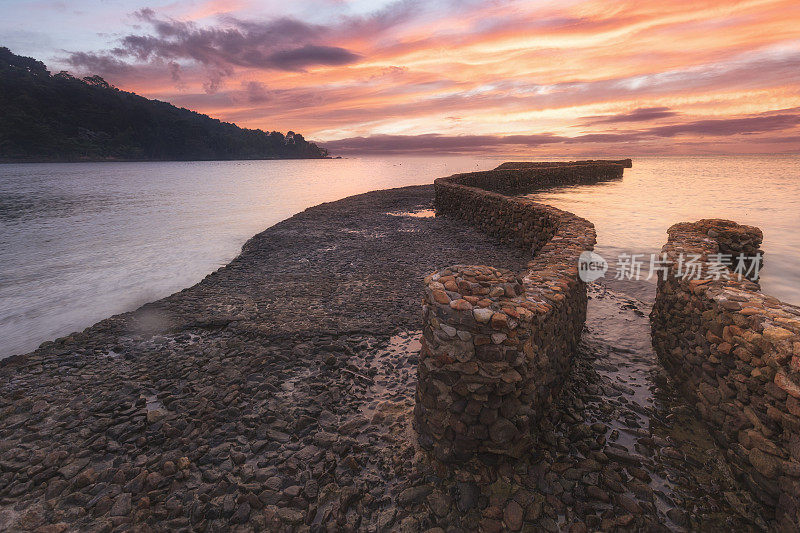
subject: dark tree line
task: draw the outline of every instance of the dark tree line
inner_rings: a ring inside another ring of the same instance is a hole
[[[242,128],[168,103],[149,99],[113,87],[98,75],[79,79],[66,72],[51,75],[43,63],[32,58],[17,56],[4,47],[0,47],[0,160],[78,161],[83,160],[217,160],[240,159],[315,158],[327,157],[327,150],[305,140],[302,135],[290,131],[286,134]]]

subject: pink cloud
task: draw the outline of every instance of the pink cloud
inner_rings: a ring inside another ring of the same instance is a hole
[[[251,127],[303,130],[307,137],[322,138],[341,150],[425,150],[434,145],[444,150],[486,150],[551,145],[567,148],[621,142],[680,149],[709,137],[756,135],[786,147],[785,133],[796,128],[797,113],[780,111],[800,106],[800,5],[789,0],[766,1],[757,5],[723,2],[623,2],[612,5],[596,0],[556,5],[511,1],[501,3],[403,0],[371,13],[355,16],[342,12],[310,21],[286,15],[263,19],[212,0],[202,7],[203,18],[174,19],[148,8],[135,13],[142,27],[129,32],[106,50],[74,51],[66,60],[77,70],[102,74],[120,87],[163,99]],[[325,6],[335,11],[336,1]]]

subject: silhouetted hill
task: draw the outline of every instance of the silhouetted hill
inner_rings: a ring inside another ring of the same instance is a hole
[[[327,157],[327,150],[307,141],[299,134],[246,129],[164,102],[149,99],[117,89],[98,76],[79,79],[65,72],[51,75],[41,61],[12,54],[8,48],[0,47],[0,161],[156,160],[215,160],[240,159],[317,158]]]

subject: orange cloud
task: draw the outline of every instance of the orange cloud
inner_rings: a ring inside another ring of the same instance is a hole
[[[531,150],[554,145],[571,153],[623,145],[628,153],[673,153],[760,150],[778,152],[797,151],[800,129],[791,109],[800,108],[800,4],[792,0],[713,1],[543,2],[433,2],[397,1],[371,14],[351,15],[344,3],[331,2],[329,9],[343,9],[324,20],[301,20],[291,17],[257,18],[249,5],[209,1],[179,21],[146,9],[138,14],[145,27],[124,37],[109,51],[77,51],[68,58],[72,68],[98,70],[120,87],[165,100],[250,127],[298,131],[347,152],[384,150],[388,141],[418,152],[413,136],[447,151]]]

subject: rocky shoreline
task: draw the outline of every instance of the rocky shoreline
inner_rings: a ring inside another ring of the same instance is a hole
[[[433,185],[367,193],[311,208],[253,237],[236,259],[195,286],[3,362],[0,377],[0,530],[23,531],[224,530],[306,531],[639,530],[759,530],[767,527],[758,506],[727,470],[722,454],[667,380],[649,346],[648,303],[623,294],[612,282],[591,289],[587,325],[572,371],[551,415],[542,421],[538,440],[525,460],[505,462],[485,456],[455,471],[432,464],[418,446],[411,425],[420,334],[422,278],[452,264],[495,264],[521,272],[529,257],[455,220],[432,217]]]

